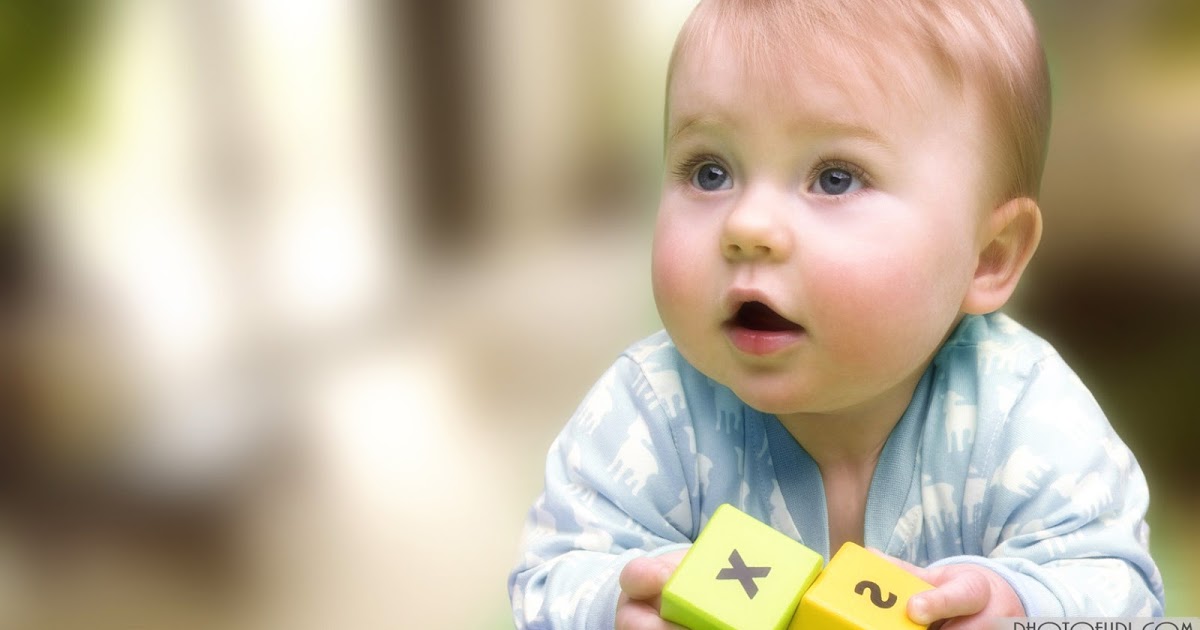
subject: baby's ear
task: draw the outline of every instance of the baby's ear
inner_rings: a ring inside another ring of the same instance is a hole
[[[1042,230],[1042,222],[1040,210],[1036,202],[1028,198],[1015,198],[992,210],[984,220],[981,235],[983,242],[974,276],[962,304],[962,311],[971,314],[986,314],[1000,309],[1010,298],[1040,241]]]

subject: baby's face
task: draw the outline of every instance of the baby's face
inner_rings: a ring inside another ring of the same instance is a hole
[[[737,49],[719,40],[702,50],[692,49],[679,58],[669,90],[665,175],[653,251],[653,284],[660,315],[682,354],[702,372],[730,388],[752,407],[778,415],[903,409],[921,373],[958,318],[978,257],[984,206],[981,127],[977,113],[960,94],[933,80],[912,99],[878,91],[877,85],[852,72],[838,79],[839,58],[807,59],[788,65],[790,77],[747,74]]]

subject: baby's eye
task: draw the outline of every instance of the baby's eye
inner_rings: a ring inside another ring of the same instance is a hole
[[[830,195],[842,195],[859,190],[863,187],[862,178],[847,169],[839,167],[829,167],[820,171],[810,190],[815,193]]]
[[[730,177],[724,168],[712,162],[707,162],[702,164],[694,170],[692,177],[692,184],[701,189],[707,191],[714,191],[729,188],[732,184]]]

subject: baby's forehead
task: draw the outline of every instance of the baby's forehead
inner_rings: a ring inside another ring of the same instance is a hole
[[[734,90],[719,89],[716,93],[741,103],[754,99],[755,105],[770,107],[786,117],[793,110],[821,114],[818,123],[834,126],[847,121],[883,127],[896,120],[920,120],[946,112],[948,107],[969,107],[961,86],[942,71],[935,58],[901,40],[884,36],[876,39],[852,35],[832,34],[827,36],[788,38],[719,24],[682,42],[673,58],[668,95],[668,137],[692,119],[709,115],[705,109],[719,109],[722,103],[712,101],[703,85],[715,76],[732,77]]]
[[[671,78],[675,77],[684,64],[701,70],[721,66],[735,69],[746,87],[773,92],[779,101],[785,101],[805,95],[814,80],[853,96],[854,100],[882,101],[907,106],[920,106],[933,92],[946,96],[961,95],[964,86],[934,51],[924,48],[918,43],[883,31],[876,33],[815,30],[767,32],[753,26],[715,22],[697,30],[681,43],[672,59]]]

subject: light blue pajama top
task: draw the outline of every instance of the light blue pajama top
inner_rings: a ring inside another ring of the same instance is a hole
[[[865,514],[865,544],[921,566],[975,562],[1007,578],[1030,616],[1150,616],[1164,613],[1162,579],[1148,551],[1149,528],[1144,520],[1149,498],[1144,474],[1081,381],[1049,344],[1004,315],[966,316],[934,358],[884,448],[870,487]],[[823,482],[817,465],[774,416],[758,412],[686,363],[664,331],[631,346],[595,385],[549,450],[544,491],[529,512],[518,564],[508,581],[517,628],[613,628],[619,574],[630,558],[663,553],[690,545],[719,504],[730,503],[828,558],[830,554]]]

